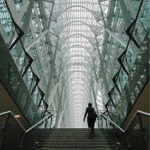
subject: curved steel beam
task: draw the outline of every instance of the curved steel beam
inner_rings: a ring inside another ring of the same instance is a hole
[[[85,9],[89,12],[90,12],[97,22],[96,16],[95,18],[94,12],[93,14],[92,11],[87,8],[83,6],[78,5],[75,5],[71,6],[67,8],[61,12],[59,14],[56,19],[56,22],[60,17],[61,16],[71,8],[76,7],[80,7]]]
[[[74,45],[65,49],[66,53],[63,55],[61,56],[65,56],[69,50],[77,46],[83,48],[92,58],[92,52],[88,51],[90,50],[88,49],[84,46],[80,45]],[[93,47],[92,46],[92,48],[93,48]],[[64,51],[63,50],[63,52],[64,52]]]
[[[89,61],[90,59],[88,59],[85,56],[82,55],[73,55],[73,56],[68,57],[68,59],[67,58],[65,58],[65,61],[62,61],[62,63],[64,64],[63,66],[65,66],[66,64],[68,64],[71,59],[71,58],[74,58],[74,57],[81,57],[84,58],[84,60],[89,63],[90,63],[90,64],[93,63],[94,63]],[[64,59],[63,60],[64,60]]]
[[[89,25],[83,21],[76,20],[78,21],[72,21],[65,25],[64,26],[61,31],[60,35],[59,35],[61,38],[61,34],[62,34],[64,29],[70,25],[74,23],[78,23],[76,22],[81,23],[90,28],[91,32],[95,35],[95,33],[92,29],[90,25]],[[98,28],[98,27],[97,26],[97,28]],[[65,33],[65,32],[64,31],[64,33]]]
[[[72,78],[75,78],[71,76],[75,73],[77,72],[71,72],[68,76],[67,74],[66,80],[65,78],[66,82],[70,80],[72,80]],[[86,75],[82,73],[84,75],[81,77],[75,79],[83,79],[81,78],[85,77],[85,79],[90,80],[91,78],[86,76]]]
[[[76,79],[74,79],[67,84],[64,86],[69,86],[70,84],[74,84],[72,82]],[[81,78],[80,78],[85,84],[86,85],[88,86],[89,85],[91,84],[88,84],[89,82],[88,83]],[[81,84],[82,84],[82,83],[81,82]]]
[[[88,40],[90,44],[92,45],[92,47],[95,47],[93,46],[94,43],[91,42],[89,38],[82,34],[77,33],[70,35],[61,41],[62,42],[64,43],[61,46],[63,46],[69,38],[70,39],[71,37],[76,36],[76,35],[81,36]],[[93,37],[94,40],[93,41],[95,41],[95,37]],[[96,44],[96,43],[95,44]]]
[[[87,72],[91,73],[92,70],[93,70],[92,66],[90,66],[90,68],[89,68],[89,66],[86,65],[81,63],[68,63],[68,64],[66,64],[64,67],[65,67],[65,68],[62,68],[63,70],[69,69],[70,67],[72,67],[72,66],[83,66],[85,68],[85,70],[87,70]],[[65,69],[65,68],[67,68]],[[90,70],[89,69],[90,69]],[[66,73],[66,72],[65,72]]]

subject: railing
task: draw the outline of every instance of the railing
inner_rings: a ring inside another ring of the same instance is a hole
[[[18,149],[20,150],[26,146],[26,141],[28,144],[28,146],[35,148],[37,143],[39,144],[38,140],[37,142],[37,137],[38,133],[37,129],[51,129],[52,125],[52,118],[55,113],[55,111],[49,114],[34,125],[28,129],[26,130],[22,125],[19,120],[15,118],[15,115],[10,111],[6,111],[8,112],[0,113],[0,150],[11,149]],[[32,137],[32,141],[31,139]],[[12,146],[11,144],[12,142]]]
[[[137,110],[137,111],[133,116],[129,123],[128,124],[125,129],[124,129],[119,126],[108,117],[99,111],[98,110],[99,117],[99,121],[100,119],[101,123],[100,127],[102,128],[106,128],[110,129],[111,128],[115,130],[115,135],[117,135],[119,130],[121,134],[122,134],[127,141],[128,148],[132,148],[132,146],[131,144],[133,139],[132,135],[134,134],[134,131],[139,132],[140,130],[141,136],[142,137],[135,137],[133,138],[143,139],[142,144],[145,145],[145,149],[148,150],[149,150],[149,134],[148,136],[149,131],[149,121],[150,113],[142,112],[144,111]],[[115,139],[116,145],[122,144],[116,140],[118,139]],[[146,131],[147,129],[148,131]],[[144,132],[145,130],[145,134]]]

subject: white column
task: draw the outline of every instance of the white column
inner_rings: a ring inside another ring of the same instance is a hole
[[[51,21],[53,11],[54,7],[54,1],[52,4],[52,8],[51,8],[49,20],[48,25],[48,29],[50,29]]]
[[[103,11],[101,5],[100,1],[99,4],[101,12],[103,22],[104,26],[105,27],[106,27],[106,23],[104,17]]]
[[[123,16],[126,28],[126,29],[130,26],[131,22],[130,20],[129,13],[128,14],[127,10],[124,0],[119,0],[122,11]]]
[[[105,90],[108,94],[109,89],[108,84],[106,78],[104,69],[102,60],[99,48],[97,38],[95,37],[97,48],[100,62],[101,66],[102,67],[100,67],[102,72],[102,76],[105,83]],[[107,95],[106,94],[106,96],[107,96]]]
[[[32,10],[34,6],[34,0],[30,0],[29,2],[28,9],[27,10],[25,19],[21,29],[23,30],[24,34],[22,38],[21,37],[22,40],[23,45],[25,42],[26,35],[28,31],[29,27],[30,17],[31,19]]]
[[[57,37],[57,39],[55,51],[54,57],[52,61],[50,71],[50,75],[48,83],[48,85],[45,97],[45,101],[49,103],[48,100],[49,100],[50,92],[50,91],[52,87],[51,88],[53,76],[55,65],[55,61],[58,49],[58,45],[59,37]]]

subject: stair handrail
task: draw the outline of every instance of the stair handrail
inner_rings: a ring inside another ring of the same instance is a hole
[[[0,117],[4,115],[8,115],[7,114],[9,115],[10,114],[13,118],[15,121],[24,132],[27,133],[31,131],[31,130],[37,126],[43,121],[45,120],[56,112],[55,109],[54,111],[42,119],[34,125],[30,127],[30,128],[26,130],[23,126],[18,119],[16,119],[14,114],[10,111],[8,111],[0,113]]]
[[[10,116],[11,116],[15,122],[16,124],[17,122],[17,124],[24,133],[22,137],[22,139],[19,147],[21,150],[24,138],[24,136],[36,127],[41,123],[50,117],[55,113],[56,113],[56,110],[52,110],[54,111],[52,112],[38,122],[26,130],[21,123],[16,117],[15,119],[15,115],[10,111],[8,111],[0,113],[0,117],[5,115],[9,115],[8,116],[7,120],[6,118],[7,122]],[[1,147],[1,145],[3,141],[3,139],[0,145]]]
[[[3,132],[1,136],[0,148],[0,150],[3,144],[5,134],[6,130],[6,127],[8,123],[10,117],[12,117],[12,118],[15,122],[18,127],[24,132],[27,131],[25,129],[18,119],[16,119],[14,114],[10,111],[8,111],[0,113],[0,118],[3,116],[7,115],[7,117],[4,122]]]
[[[16,119],[14,114],[10,111],[8,111],[0,113],[0,117],[4,115],[11,115],[11,118],[12,116],[14,120],[21,129],[25,132],[26,130],[23,126],[18,119]]]
[[[54,111],[42,119],[34,125],[25,131],[25,133],[28,133],[29,132],[36,127],[42,122],[44,121],[51,116],[56,113],[55,109]]]
[[[57,112],[54,110],[52,111],[54,112],[52,112],[38,122],[34,125],[30,127],[30,128],[25,131],[22,137],[21,142],[19,148],[21,150],[22,148],[25,135],[27,134],[40,124],[44,121],[50,117],[55,113]]]
[[[128,138],[126,134],[127,130],[129,129],[131,125],[135,120],[137,118],[137,116],[140,122],[140,127],[143,131],[142,121],[140,115],[143,115],[147,117],[150,117],[150,113],[145,112],[143,111],[137,110],[129,122],[125,128],[126,129],[124,129],[119,126],[113,121],[105,115],[102,113],[100,115],[111,122],[114,126],[118,128],[125,136],[127,141],[128,147],[131,148],[131,146],[130,146]],[[148,150],[149,147],[147,142],[146,141],[144,134],[143,132],[142,134],[144,141],[145,144],[147,149]]]
[[[124,133],[125,133],[132,123],[136,117],[137,116],[139,115],[137,114],[141,114],[145,116],[150,117],[150,113],[145,112],[143,111],[137,110],[129,122],[125,129],[124,129],[119,126],[113,121],[108,117],[102,113],[100,115],[104,117],[106,119],[107,119],[116,127],[121,131]],[[99,109],[98,112],[100,112]]]

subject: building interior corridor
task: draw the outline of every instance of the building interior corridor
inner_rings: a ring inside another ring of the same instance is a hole
[[[23,134],[37,127],[41,129],[83,129],[87,128],[87,122],[83,121],[85,110],[90,102],[97,112],[98,116],[95,126],[96,129],[110,129],[114,128],[126,134],[127,130],[139,130],[142,132],[141,136],[144,142],[145,149],[149,150],[149,119],[150,115],[149,94],[149,82],[150,72],[149,68],[150,62],[149,56],[150,46],[150,0],[0,0],[0,150],[9,150],[9,148],[4,148],[7,128],[12,125],[15,129],[20,126]],[[24,134],[18,137],[24,140]]]

